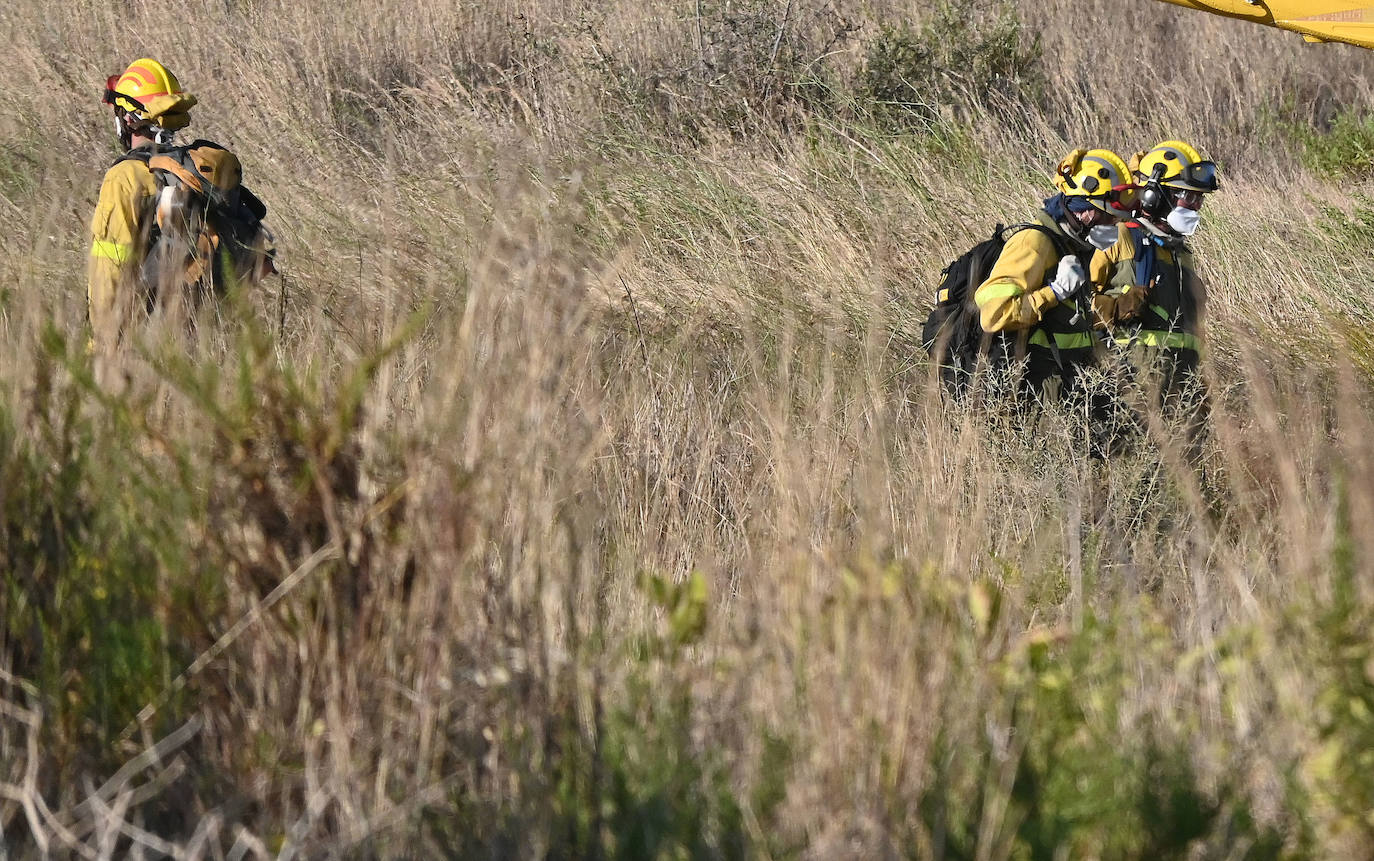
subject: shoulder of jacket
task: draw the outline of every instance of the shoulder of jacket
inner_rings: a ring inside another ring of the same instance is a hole
[[[1041,209],[1033,219],[1023,223],[1028,232],[1037,233],[1053,249],[1056,256],[1075,255],[1085,254],[1093,249],[1090,245],[1066,232],[1063,225],[1047,212]]]
[[[1029,250],[1041,256],[1060,256],[1059,248],[1061,243],[1067,244],[1066,240],[1058,237],[1052,238],[1046,226],[1038,222],[1029,222],[1012,226],[1013,231],[1005,242],[1004,249]]]
[[[133,158],[122,158],[118,160],[107,169],[105,175],[106,177],[125,176],[133,177],[141,175],[152,175],[145,159]]]
[[[125,159],[117,162],[108,169],[104,176],[103,185],[124,185],[132,188],[145,187],[151,189],[156,189],[156,178],[145,162],[137,159]]]

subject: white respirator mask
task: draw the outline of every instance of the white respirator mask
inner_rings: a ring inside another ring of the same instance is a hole
[[[1090,228],[1087,235],[1087,242],[1094,247],[1104,251],[1110,248],[1118,241],[1119,235],[1118,226],[1114,225],[1098,225]]]
[[[1180,207],[1175,207],[1168,215],[1166,221],[1170,228],[1180,235],[1185,237],[1192,236],[1198,229],[1201,219],[1201,215],[1197,210]]]

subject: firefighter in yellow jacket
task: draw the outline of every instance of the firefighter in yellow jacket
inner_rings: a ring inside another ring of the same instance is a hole
[[[124,329],[136,310],[148,300],[136,274],[147,250],[151,216],[159,190],[145,159],[121,158],[106,172],[90,227],[92,236],[88,273],[88,316],[93,340],[98,350],[108,351],[118,343]],[[189,111],[196,103],[195,97],[183,91],[175,76],[158,61],[146,58],[134,61],[122,74],[108,78],[103,102],[112,107],[121,145],[130,152],[142,148],[154,149],[171,144],[173,133],[189,125]]]
[[[1122,226],[1118,243],[1094,259],[1094,266],[1110,269],[1110,277],[1093,301],[1100,324],[1125,355],[1141,389],[1154,395],[1156,404],[1178,399],[1189,386],[1195,386],[1201,347],[1201,324],[1205,306],[1205,289],[1195,270],[1193,254],[1186,241],[1197,231],[1205,196],[1220,189],[1216,166],[1185,141],[1169,140],[1135,156],[1131,165],[1141,189],[1138,217],[1134,223]]]
[[[1046,200],[1031,229],[1018,230],[1009,239],[985,281],[976,290],[974,297],[985,332],[1020,333],[1027,361],[1025,380],[1033,391],[1052,397],[1071,388],[1082,365],[1093,362],[1095,350],[1090,282],[1104,284],[1109,273],[1105,266],[1089,268],[1085,263],[1095,251],[1108,249],[1119,239],[1118,222],[1133,213],[1137,192],[1124,159],[1107,149],[1079,150],[1070,153],[1058,166],[1054,180],[1059,193]]]

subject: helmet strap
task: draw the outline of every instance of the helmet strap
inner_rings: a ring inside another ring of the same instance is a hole
[[[174,132],[142,119],[126,110],[116,108],[116,125],[121,146],[127,151],[133,148],[133,137],[136,135],[153,140],[157,146],[170,146],[173,140]]]
[[[1158,245],[1173,250],[1181,247],[1186,243],[1186,238],[1178,234],[1167,224],[1150,217],[1140,219],[1138,223],[1153,237],[1153,241]]]
[[[1080,242],[1086,242],[1087,233],[1089,228],[1084,224],[1079,213],[1065,206],[1065,217],[1061,224],[1069,235],[1076,240]]]
[[[1137,222],[1149,232],[1160,239],[1166,239],[1174,236],[1173,231],[1166,224],[1162,224],[1153,215],[1145,214],[1145,217],[1140,218]]]
[[[132,149],[132,140],[133,130],[126,117],[125,113],[117,109],[115,114],[116,126],[119,141],[122,148],[126,151]]]

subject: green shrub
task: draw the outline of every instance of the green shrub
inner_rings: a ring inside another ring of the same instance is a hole
[[[1374,643],[1369,639],[1374,613],[1360,593],[1362,576],[1348,503],[1343,499],[1336,516],[1336,533],[1329,561],[1333,589],[1325,609],[1316,619],[1310,654],[1320,656],[1310,669],[1320,682],[1313,716],[1319,733],[1320,746],[1308,765],[1307,776],[1317,799],[1334,820],[1332,830],[1361,841],[1366,853],[1374,846]]]
[[[1340,114],[1324,133],[1312,133],[1307,142],[1307,164],[1317,172],[1332,175],[1348,175],[1362,177],[1374,176],[1374,116],[1350,110]]]
[[[1343,110],[1327,123],[1314,124],[1310,119],[1295,116],[1296,110],[1286,101],[1277,111],[1263,117],[1271,138],[1296,152],[1303,167],[1315,173],[1330,178],[1344,177],[1363,178],[1374,176],[1374,115],[1353,108]]]
[[[602,23],[585,18],[579,30],[594,47],[590,64],[601,84],[596,88],[604,115],[612,127],[649,117],[673,136],[699,142],[707,132],[724,131],[740,138],[758,129],[784,127],[813,112],[828,112],[842,100],[841,76],[830,59],[858,30],[858,26],[829,3],[777,3],[770,0],[704,0],[695,6],[695,36],[686,54],[674,53],[634,60],[602,39]]]
[[[38,180],[39,162],[36,152],[39,148],[37,144],[27,139],[0,144],[0,198],[20,199],[27,196],[36,188]]]
[[[177,667],[184,666],[195,643],[204,641],[203,621],[216,600],[215,580],[203,567],[190,565],[182,527],[192,502],[176,483],[165,483],[147,469],[147,444],[128,404],[107,401],[104,409],[88,410],[82,404],[90,396],[88,359],[51,331],[36,356],[39,384],[20,427],[15,412],[0,406],[0,576],[6,586],[0,594],[0,657],[7,657],[12,672],[35,683],[56,748],[99,761],[116,758],[108,745],[164,688]],[[160,576],[169,569],[181,572],[174,581]],[[199,613],[180,611],[194,605]]]
[[[1000,3],[984,14],[971,14],[967,7],[942,0],[931,19],[915,30],[909,25],[885,26],[869,47],[859,82],[859,94],[876,117],[892,126],[927,128],[940,122],[947,108],[967,117],[981,108],[1039,103],[1045,85],[1040,38],[1029,36],[1011,5]]]
[[[452,798],[452,811],[424,816],[431,843],[451,849],[451,858],[499,858],[519,856],[542,846],[541,857],[629,859],[741,859],[752,856],[745,824],[745,798],[758,822],[771,823],[774,812],[786,797],[792,755],[789,741],[766,732],[761,735],[762,774],[748,795],[738,793],[725,749],[713,743],[691,682],[693,669],[684,652],[699,642],[707,627],[706,581],[699,573],[676,585],[654,575],[642,578],[641,590],[665,618],[632,645],[624,676],[614,684],[596,682],[586,694],[593,704],[589,714],[577,697],[557,696],[549,716],[534,716],[516,712],[501,734],[506,755],[520,762],[521,789],[502,806],[464,797]],[[603,660],[601,637],[592,637],[582,661]]]
[[[677,584],[656,576],[644,576],[640,588],[664,616],[662,629],[647,636],[648,646],[639,650],[621,694],[610,695],[595,739],[578,734],[573,743],[587,749],[562,763],[558,807],[566,819],[577,824],[569,833],[586,835],[574,848],[610,858],[743,858],[747,856],[742,807],[736,798],[721,749],[697,743],[694,732],[700,725],[689,680],[677,675],[684,650],[701,640],[708,623],[707,580],[698,572]],[[769,784],[760,790],[767,808],[777,804],[784,789]]]
[[[1017,858],[1098,857],[1124,859],[1191,858],[1211,844],[1245,847],[1246,857],[1276,858],[1282,843],[1276,833],[1256,825],[1243,792],[1228,783],[1209,787],[1193,763],[1195,741],[1186,726],[1168,726],[1156,717],[1135,718],[1133,727],[1125,723],[1131,700],[1134,652],[1126,647],[1116,623],[1088,616],[1079,633],[1033,632],[1008,653],[995,673],[1005,701],[1001,731],[967,732],[950,720],[939,737],[926,789],[918,806],[924,837],[918,842],[942,847],[940,854],[953,858],[985,857],[990,843]],[[1167,655],[1167,646],[1152,641],[1145,647]],[[989,815],[1000,827],[988,831]]]

